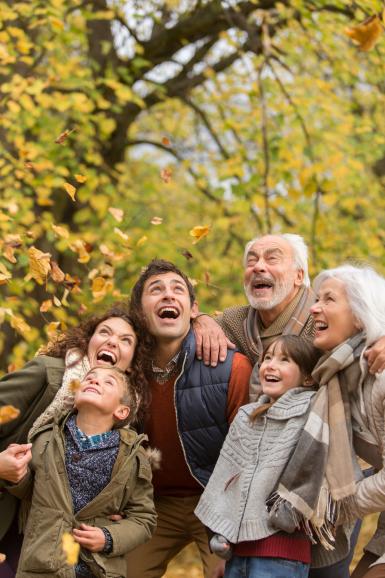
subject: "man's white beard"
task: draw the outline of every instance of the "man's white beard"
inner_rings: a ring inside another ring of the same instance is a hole
[[[259,298],[254,296],[250,287],[251,283],[244,287],[247,298],[251,307],[257,310],[270,310],[278,305],[287,298],[293,289],[293,280],[282,282],[278,282],[274,285],[273,290],[273,294],[270,300],[266,300],[265,298]]]

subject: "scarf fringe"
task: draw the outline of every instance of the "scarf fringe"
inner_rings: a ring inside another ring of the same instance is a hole
[[[285,504],[285,509],[297,529],[303,530],[310,540],[313,545],[320,543],[325,549],[330,551],[335,549],[335,539],[337,527],[337,522],[341,515],[345,521],[353,521],[355,518],[353,511],[354,498],[351,496],[338,501],[334,500],[328,490],[326,490],[327,494],[325,511],[321,519],[319,515],[313,516],[318,520],[322,519],[322,524],[316,524],[314,520],[308,518],[302,513],[297,510],[287,499],[282,497],[278,492],[273,492],[266,502],[267,512],[277,513]]]

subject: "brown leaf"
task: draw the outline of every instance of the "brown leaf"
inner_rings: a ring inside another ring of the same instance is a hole
[[[207,236],[210,230],[210,226],[204,225],[206,226],[197,226],[190,230],[190,235],[194,237],[193,245],[199,242],[203,237]]]
[[[51,270],[50,275],[52,279],[55,283],[61,283],[65,280],[65,275],[56,262],[51,259],[50,264],[51,262]]]
[[[363,51],[369,51],[375,46],[384,30],[379,16],[377,14],[368,18],[358,25],[350,27],[345,30],[345,34],[350,37],[353,42]]]
[[[204,277],[206,286],[208,286],[210,283],[210,279],[211,277],[209,272],[207,271],[204,272]]]
[[[186,249],[181,249],[181,251],[180,251],[182,255],[183,256],[188,260],[190,260],[194,258],[191,252]]]
[[[56,138],[54,142],[57,144],[63,144],[68,137],[75,129],[68,130],[68,129],[63,132]]]
[[[170,146],[171,144],[170,140],[168,139],[170,138],[164,137],[163,136],[162,141],[161,141],[164,146]]]
[[[72,379],[69,384],[69,389],[72,394],[75,394],[79,389],[81,385],[81,383],[79,379]]]
[[[46,280],[47,276],[51,269],[50,258],[51,260],[51,253],[44,253],[33,246],[28,249],[29,265],[29,272],[30,276],[36,280],[38,284],[43,284]]]
[[[70,276],[67,272],[65,275],[64,284],[65,287],[74,292],[80,292],[80,288],[79,287],[81,282],[79,277],[75,276],[75,277]]]
[[[161,170],[160,175],[163,182],[167,184],[168,183],[171,181],[172,174],[172,170],[169,168],[165,168]]]
[[[0,425],[3,425],[11,421],[12,421],[18,417],[20,413],[20,410],[11,405],[5,405],[1,407],[0,408]]]

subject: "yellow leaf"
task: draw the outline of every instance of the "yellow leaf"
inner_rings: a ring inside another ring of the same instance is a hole
[[[35,279],[38,284],[42,285],[46,280],[47,276],[51,269],[50,259],[51,257],[50,253],[44,253],[32,246],[28,249],[29,265],[30,268],[29,271],[30,276]]]
[[[110,207],[108,210],[110,213],[118,222],[122,222],[124,214],[123,210],[116,208]]]
[[[145,236],[143,236],[138,240],[136,244],[137,246],[138,247],[142,246],[147,241],[148,237],[144,235]]]
[[[55,295],[53,298],[53,302],[56,307],[61,307],[61,302]]]
[[[43,301],[40,307],[40,312],[44,313],[49,311],[52,307],[52,300],[50,299]]]
[[[72,394],[75,394],[78,389],[80,388],[81,384],[79,380],[80,379],[72,379],[69,384],[69,389]]]
[[[82,183],[86,182],[87,178],[86,176],[79,174],[75,174],[75,178],[77,182]]]
[[[7,405],[0,407],[0,425],[3,425],[11,421],[12,421],[18,417],[20,413],[20,410],[11,405]]]
[[[45,329],[50,340],[56,338],[60,324],[60,322],[50,322],[45,328]]]
[[[86,247],[85,243],[81,240],[77,240],[72,244],[70,245],[70,249],[77,253],[78,253],[78,262],[81,263],[86,263],[90,260],[90,256],[86,248]]]
[[[154,225],[158,225],[162,224],[163,220],[161,217],[154,216],[151,220],[150,222]]]
[[[365,21],[355,26],[350,27],[345,30],[345,34],[351,38],[353,42],[359,46],[360,50],[365,51],[371,50],[375,45],[383,32],[383,27],[380,19],[378,15],[373,15],[365,20]]]
[[[66,557],[67,564],[71,565],[75,565],[78,561],[79,554],[80,550],[80,545],[76,542],[71,534],[67,532],[64,532],[62,538],[62,545],[63,551]]]
[[[73,201],[75,201],[76,188],[72,185],[71,184],[66,182],[65,184],[64,182],[64,187],[66,191],[72,200]]]
[[[127,241],[131,238],[117,227],[114,227],[114,231],[122,240]]]
[[[61,226],[59,226],[52,224],[51,227],[55,234],[59,237],[67,239],[69,238],[69,233],[67,229]]]
[[[210,230],[210,226],[204,225],[206,226],[197,226],[190,230],[190,235],[195,238],[194,239],[193,244],[195,244],[199,242],[203,237],[207,236]]]
[[[98,276],[93,280],[92,284],[92,288],[91,288],[93,296],[95,302],[99,301],[104,298],[105,295],[110,291],[111,291],[113,286],[111,281],[107,280],[102,277]]]
[[[31,330],[30,326],[20,317],[18,317],[14,315],[13,314],[10,318],[10,325],[24,337],[28,334]]]

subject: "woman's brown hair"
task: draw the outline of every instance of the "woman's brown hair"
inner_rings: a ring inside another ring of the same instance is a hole
[[[60,335],[52,342],[40,350],[40,354],[61,358],[65,358],[67,351],[73,348],[78,349],[81,356],[87,355],[88,345],[91,338],[99,324],[108,319],[116,317],[124,320],[131,325],[135,332],[137,339],[137,344],[131,366],[128,372],[130,381],[140,402],[136,417],[136,422],[142,421],[147,412],[149,404],[149,386],[144,371],[145,360],[149,357],[149,352],[147,343],[144,332],[140,325],[129,314],[128,307],[122,303],[116,303],[107,310],[101,315],[93,315]]]
[[[291,359],[298,366],[301,373],[305,378],[303,379],[310,378],[313,369],[321,355],[321,351],[314,347],[310,342],[299,336],[295,335],[281,335],[264,350],[260,364],[264,361],[266,354],[270,351],[274,352],[275,348],[280,345],[282,353]],[[266,412],[276,401],[271,401],[257,407],[250,416],[250,420],[253,421],[259,416]]]

